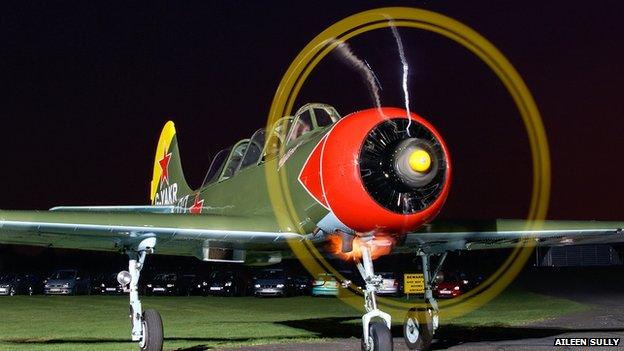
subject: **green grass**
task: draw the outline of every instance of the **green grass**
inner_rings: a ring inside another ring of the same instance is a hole
[[[257,344],[295,339],[302,340],[318,339],[324,337],[345,337],[359,335],[359,326],[352,320],[360,318],[360,312],[333,298],[295,297],[291,298],[258,299],[253,297],[235,298],[195,297],[144,297],[144,306],[161,311],[165,327],[165,350],[182,350],[200,346],[210,347],[238,344]],[[130,324],[127,314],[127,297],[91,296],[63,297],[47,297],[43,296],[27,297],[0,297],[0,350],[136,350],[135,344],[127,341],[129,337]],[[582,310],[586,307],[571,301],[513,290],[504,293],[483,308],[450,322],[457,325],[519,325]],[[335,324],[345,322],[340,327]]]

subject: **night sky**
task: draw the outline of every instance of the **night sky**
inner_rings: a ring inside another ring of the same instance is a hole
[[[624,3],[616,1],[587,2],[561,1],[486,2],[480,1],[377,1],[281,2],[158,2],[139,4],[104,2],[42,2],[0,4],[0,60],[2,143],[3,147],[0,186],[0,209],[45,209],[55,205],[97,205],[146,204],[149,200],[148,190],[157,139],[163,124],[170,118],[176,122],[184,169],[191,186],[199,185],[215,153],[264,126],[275,89],[291,61],[310,39],[335,22],[358,11],[385,6],[413,6],[440,12],[469,25],[494,43],[512,61],[532,92],[543,118],[549,140],[552,162],[552,190],[549,217],[560,219],[624,219],[622,205],[624,160],[624,20]],[[455,168],[454,183],[442,217],[467,218],[525,217],[531,186],[531,163],[526,132],[512,101],[496,77],[480,61],[458,45],[436,35],[412,29],[399,29],[409,64],[410,109],[430,120],[448,142]],[[317,101],[333,104],[344,114],[373,105],[362,78],[335,53],[322,62],[304,87],[297,105]],[[378,30],[348,42],[354,53],[370,65],[382,85],[382,105],[405,106],[400,81],[402,73],[397,46],[390,30]]]

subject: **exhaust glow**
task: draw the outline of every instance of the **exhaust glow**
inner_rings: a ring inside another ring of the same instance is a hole
[[[393,247],[396,241],[392,236],[375,236],[372,238],[367,238],[355,237],[353,240],[353,250],[347,253],[342,252],[342,238],[338,235],[330,235],[328,243],[328,251],[337,257],[345,261],[357,261],[362,259],[362,248],[365,244],[369,249],[373,260],[391,253]]]

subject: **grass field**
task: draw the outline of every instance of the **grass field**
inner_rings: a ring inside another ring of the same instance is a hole
[[[261,299],[251,297],[235,298],[200,297],[144,297],[144,306],[160,310],[164,321],[166,338],[165,350],[202,350],[225,345],[266,343],[294,339],[317,339],[325,337],[358,337],[360,326],[356,323],[360,313],[336,299],[304,297]],[[0,350],[136,350],[136,344],[128,342],[130,322],[127,316],[127,296],[28,297],[0,297]],[[469,326],[486,325],[520,325],[573,312],[588,308],[571,301],[515,290],[510,290],[502,294],[486,306],[465,316],[446,323]]]

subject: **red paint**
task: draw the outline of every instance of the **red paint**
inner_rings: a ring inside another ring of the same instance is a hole
[[[167,151],[165,147],[163,158],[162,159],[158,161],[162,171],[161,173],[160,182],[162,185],[163,181],[166,181],[168,185],[169,184],[168,179],[168,167],[171,156],[171,153],[167,153]]]
[[[195,198],[194,203],[189,209],[189,213],[194,214],[201,214],[203,207],[204,200],[202,198],[200,201],[199,196],[198,194]]]
[[[322,147],[326,139],[325,135],[315,147],[309,156],[299,176],[299,180],[302,184],[315,199],[325,207],[328,207],[323,191],[320,175],[321,159],[321,155]]]
[[[447,162],[445,183],[439,197],[427,208],[419,212],[407,215],[395,213],[382,207],[368,194],[362,182],[358,160],[362,144],[370,131],[378,124],[389,118],[409,118],[406,110],[395,108],[379,108],[366,110],[354,113],[345,117],[333,127],[332,131],[316,146],[314,153],[321,144],[322,153],[316,162],[318,156],[314,154],[304,167],[306,182],[302,182],[315,197],[319,200],[317,182],[322,180],[322,191],[329,207],[342,222],[349,227],[359,232],[366,232],[374,230],[401,233],[415,229],[432,220],[439,212],[448,195],[451,179],[451,169],[450,158],[447,147],[440,135],[429,122],[416,114],[411,113],[410,118],[427,127],[441,144]],[[313,173],[320,168],[320,178],[313,181]],[[319,162],[319,167],[311,163]]]

